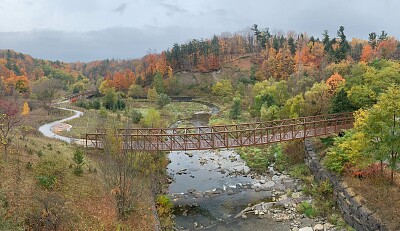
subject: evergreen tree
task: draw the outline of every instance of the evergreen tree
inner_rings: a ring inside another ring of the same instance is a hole
[[[236,96],[233,100],[233,104],[229,113],[230,118],[235,119],[236,119],[240,116],[241,112],[241,98],[237,97]]]
[[[296,46],[294,42],[294,40],[291,36],[288,40],[288,44],[290,51],[292,55],[295,55],[296,51]]]
[[[386,32],[384,31],[382,31],[381,34],[378,39],[378,43],[382,42],[383,41],[387,40],[388,37]]]
[[[322,41],[324,45],[324,49],[325,53],[330,53],[332,49],[329,35],[327,30],[324,30],[323,36],[323,40]]]
[[[165,93],[165,89],[163,81],[163,78],[160,72],[157,72],[155,76],[154,75],[153,87],[156,89],[157,93]]]
[[[344,29],[346,29],[342,26],[340,26],[339,31],[338,29],[337,35],[340,39],[339,43],[339,47],[335,52],[335,62],[338,62],[342,60],[346,59],[348,51],[349,51],[350,47],[350,46],[348,42],[344,33]]]
[[[377,39],[377,36],[375,32],[371,32],[370,34],[369,32],[369,38],[368,43],[371,45],[372,49],[375,49],[377,44],[376,37]]]
[[[333,113],[350,112],[354,110],[354,109],[349,99],[348,98],[346,91],[342,88],[341,90],[336,93],[332,99],[331,106],[331,112]]]

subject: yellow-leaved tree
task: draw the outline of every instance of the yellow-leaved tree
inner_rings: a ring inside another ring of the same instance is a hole
[[[30,111],[30,108],[27,102],[26,101],[23,105],[22,111],[21,114],[22,116],[26,116],[29,115]]]

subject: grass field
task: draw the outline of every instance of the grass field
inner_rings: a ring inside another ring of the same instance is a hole
[[[106,111],[107,115],[107,119],[104,118],[104,111],[90,109],[85,111],[83,116],[67,122],[65,122],[73,126],[69,132],[63,130],[60,134],[64,136],[78,138],[83,138],[85,134],[95,132],[97,128],[104,128],[105,125],[115,124],[120,127],[131,126],[141,126],[132,124],[124,111],[120,111],[114,112],[110,111]],[[193,113],[200,111],[210,111],[208,107],[202,104],[193,102],[173,102],[160,109],[160,111],[162,118],[165,122],[164,124],[170,124],[178,120],[182,120],[189,119]],[[131,102],[126,111],[133,109],[140,111],[145,116],[147,112],[150,108],[157,108],[156,104],[149,102]]]

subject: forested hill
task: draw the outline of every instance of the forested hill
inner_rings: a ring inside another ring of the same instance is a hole
[[[346,75],[351,65],[359,62],[370,63],[379,59],[394,60],[400,59],[400,52],[399,41],[383,32],[377,34],[373,32],[369,34],[369,40],[353,39],[349,40],[345,34],[344,28],[340,27],[336,34],[332,35],[325,31],[320,38],[309,37],[305,34],[297,34],[293,32],[271,34],[268,29],[259,29],[256,24],[250,29],[235,33],[226,33],[207,39],[195,39],[183,44],[173,44],[172,48],[157,54],[149,54],[140,59],[130,60],[105,60],[86,63],[67,63],[35,59],[30,56],[8,50],[0,51],[0,91],[4,94],[12,94],[16,92],[27,94],[31,92],[32,83],[39,80],[43,77],[61,82],[64,90],[75,92],[98,88],[102,82],[104,86],[112,86],[118,91],[127,92],[131,86],[140,86],[144,91],[153,86],[155,77],[158,81],[171,82],[175,73],[182,71],[187,71],[199,73],[208,73],[219,70],[224,66],[244,57],[249,59],[251,68],[243,68],[242,81],[260,81],[271,78],[278,80],[285,80],[292,76],[312,78],[313,81],[326,80],[334,71],[342,75]],[[170,94],[177,94],[177,91],[166,91]]]

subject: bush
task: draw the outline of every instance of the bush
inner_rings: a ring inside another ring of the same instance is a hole
[[[141,120],[143,117],[142,113],[140,111],[133,109],[132,111],[131,109],[130,116],[130,117],[132,121],[134,124],[138,124]]]
[[[59,155],[45,155],[39,162],[36,166],[35,173],[36,171],[36,176],[39,184],[47,189],[55,189],[64,177],[66,173],[69,163]]]
[[[53,189],[57,181],[57,178],[55,176],[49,175],[51,176],[39,176],[37,177],[39,185],[47,189]]]
[[[270,164],[275,162],[275,156],[274,158],[275,150],[271,147],[273,146],[269,146],[265,148],[253,147],[243,147],[239,149],[238,148],[238,152],[241,157],[246,163],[248,167],[257,172],[265,172]]]
[[[83,172],[84,159],[84,155],[83,150],[82,150],[78,148],[78,149],[75,150],[73,160],[75,163],[74,174],[80,176]]]
[[[297,205],[297,208],[296,208],[299,213],[303,214],[308,217],[311,218],[315,217],[317,214],[316,210],[315,209],[310,202],[304,201]]]
[[[173,204],[169,197],[165,195],[160,195],[156,197],[157,212],[159,217],[162,225],[165,230],[168,230],[172,228],[174,223],[171,217],[172,214]]]
[[[157,98],[156,102],[159,107],[162,108],[167,105],[171,102],[171,98],[167,95],[162,93],[158,95]]]
[[[232,119],[238,119],[240,117],[241,111],[241,98],[239,97],[235,97],[233,100],[233,104],[229,112],[229,117]]]
[[[116,108],[117,110],[121,110],[125,109],[126,105],[126,104],[124,100],[118,98],[117,102],[116,103]]]
[[[286,160],[287,164],[290,166],[304,163],[305,153],[304,148],[304,144],[303,140],[293,140],[295,141],[290,141],[283,143],[282,144],[282,150]]]
[[[93,101],[91,106],[92,106],[93,109],[99,110],[101,108],[101,104],[99,100],[97,99]]]
[[[58,195],[53,193],[41,193],[37,195],[31,210],[27,212],[26,221],[26,225],[29,227],[28,230],[71,230],[74,228],[67,225],[68,221],[72,220],[70,212],[66,209],[65,204],[65,199]]]

